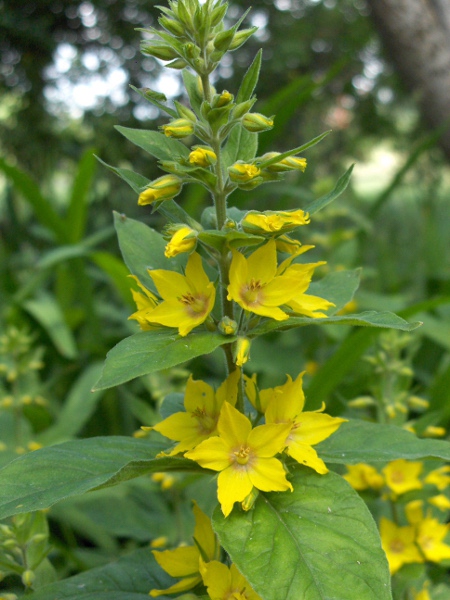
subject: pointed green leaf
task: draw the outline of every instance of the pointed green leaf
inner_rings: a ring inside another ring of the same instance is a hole
[[[178,117],[177,112],[170,108],[166,106],[161,102],[157,99],[156,93],[151,90],[148,91],[151,93],[146,93],[145,89],[139,89],[132,85],[129,86],[142,97],[149,102],[157,107],[162,111],[165,112],[174,119]],[[164,94],[161,94],[161,99],[165,99]],[[152,93],[156,95],[152,96]]]
[[[182,74],[184,84],[189,97],[189,100],[192,108],[197,115],[201,114],[200,107],[201,109],[202,98],[199,89],[198,77],[186,69],[183,69]]]
[[[354,163],[338,180],[333,190],[327,194],[307,205],[304,210],[310,214],[313,214],[321,210],[337,198],[344,192],[348,185],[354,166]]]
[[[330,130],[325,132],[303,145],[275,156],[272,158],[264,160],[258,159],[256,160],[256,164],[261,168],[267,167],[293,155],[300,153],[306,150],[320,142],[323,139],[332,131]]]
[[[362,462],[385,462],[401,458],[409,460],[423,459],[432,457],[450,461],[450,442],[442,440],[424,439],[417,438],[414,434],[397,426],[373,423],[351,419],[347,422],[342,424],[334,434],[315,447],[320,456],[326,463],[355,464]]]
[[[339,316],[331,316],[327,318],[292,317],[285,321],[278,322],[271,320],[264,323],[251,330],[251,335],[256,336],[264,334],[270,331],[279,330],[286,330],[302,326],[315,324],[326,325],[332,325],[336,324],[367,327],[388,328],[406,331],[411,331],[419,327],[423,323],[419,322],[409,323],[393,313],[386,311],[381,312],[371,311],[366,311],[361,313]]]
[[[187,459],[174,457],[154,458],[163,449],[162,444],[146,440],[115,436],[76,440],[48,447],[23,455],[0,469],[0,479],[2,483],[2,492],[0,498],[0,519],[10,515],[44,509],[65,498],[83,494],[88,491],[108,487],[140,476],[147,473],[171,470],[202,471],[197,464]]]
[[[50,585],[46,586],[27,596],[31,600],[148,600],[150,589],[165,589],[176,582],[158,566],[150,550],[146,548],[137,550],[118,560],[106,565],[86,571],[77,575]],[[161,600],[168,598],[167,596],[160,596]]]
[[[78,353],[74,337],[65,320],[64,315],[59,305],[53,296],[45,292],[41,291],[34,299],[24,301],[22,305],[24,309],[36,319],[50,337],[55,346],[62,355],[67,358],[72,359],[76,357]]]
[[[82,156],[73,182],[67,215],[65,221],[65,225],[70,242],[74,243],[82,239],[84,235],[86,227],[88,211],[88,196],[96,170],[97,162],[92,149],[88,149]]]
[[[170,331],[164,330],[146,331],[140,332],[119,342],[107,355],[102,375],[93,390],[101,390],[119,385],[138,377],[175,366],[198,356],[210,353],[223,344],[230,343],[236,339],[231,336],[224,336],[218,333],[208,332],[192,333],[185,337],[181,337],[171,329]]]
[[[230,555],[232,560],[264,600],[391,600],[390,577],[387,561],[381,546],[377,528],[367,507],[354,490],[337,474],[320,475],[306,468],[298,467],[291,479],[295,491],[266,493],[260,494],[253,509],[247,513],[235,508],[226,520],[218,508],[213,515],[213,524],[221,544]]]
[[[14,166],[9,164],[0,157],[0,169],[13,183],[16,189],[21,193],[23,197],[30,205],[33,209],[36,217],[41,224],[53,232],[60,242],[65,242],[67,239],[67,233],[64,222],[61,218],[55,211],[48,200],[44,197],[35,181],[27,174]]]
[[[140,147],[153,156],[160,160],[167,160],[172,161],[181,158],[187,158],[189,155],[189,150],[184,144],[177,140],[170,138],[159,132],[151,130],[145,130],[128,128],[116,125],[116,129],[129,140],[136,145]]]
[[[258,134],[247,131],[241,124],[237,124],[231,131],[223,150],[223,162],[225,167],[228,167],[236,162],[237,160],[250,161],[254,158],[257,152],[258,142]]]
[[[244,76],[235,100],[236,104],[246,101],[250,99],[258,82],[261,65],[262,57],[262,49],[260,49],[256,55],[250,66]]]

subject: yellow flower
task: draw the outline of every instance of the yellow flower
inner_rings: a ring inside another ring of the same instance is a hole
[[[259,113],[248,113],[243,116],[242,123],[243,127],[248,131],[257,133],[266,131],[272,129],[274,122],[272,118],[269,118]]]
[[[236,356],[235,360],[237,367],[241,367],[248,361],[249,357],[251,343],[249,339],[243,337],[239,337],[236,344]]]
[[[444,524],[439,522],[436,518],[426,517],[417,526],[417,536],[416,541],[422,552],[427,560],[438,563],[444,560],[450,559],[450,546],[442,542],[450,530],[450,524]]]
[[[190,135],[194,132],[194,123],[188,119],[180,118],[181,119],[176,119],[167,124],[162,126],[161,128],[166,136],[176,138],[182,138],[186,137]]]
[[[233,300],[245,310],[280,321],[288,319],[289,315],[278,306],[292,303],[294,297],[299,297],[309,284],[315,265],[293,265],[286,268],[281,274],[277,269],[277,259],[276,244],[274,240],[270,240],[247,258],[240,252],[232,249],[232,258],[229,275],[230,281],[228,288],[228,300]],[[298,267],[303,267],[303,272]]]
[[[197,233],[191,228],[187,226],[183,226],[178,229],[175,232],[172,236],[165,249],[165,256],[168,258],[172,258],[181,253],[189,252],[195,249],[197,242]]]
[[[153,181],[139,196],[138,201],[138,205],[142,206],[150,204],[156,201],[161,201],[171,199],[178,195],[180,193],[183,181],[175,175],[171,174],[167,174]]]
[[[444,511],[450,510],[450,499],[446,496],[443,494],[439,494],[430,498],[429,498],[428,502],[434,506],[436,506],[439,510]]]
[[[310,220],[309,215],[302,210],[296,210],[292,211],[268,211],[262,212],[252,211],[247,213],[241,223],[243,230],[250,233],[256,233],[260,232],[269,233],[277,233],[290,231],[299,226],[309,224]]]
[[[238,570],[234,564],[229,567],[222,563],[217,561],[212,561],[205,563],[202,559],[200,562],[200,571],[209,596],[213,600],[261,600],[261,598],[251,587],[247,580]]]
[[[446,429],[443,427],[428,425],[430,426],[427,426],[422,435],[425,437],[442,437],[446,435]]]
[[[231,180],[236,183],[246,183],[250,182],[260,175],[261,171],[259,168],[254,165],[250,164],[242,163],[236,163],[228,168],[229,175]]]
[[[423,488],[423,483],[419,480],[419,476],[423,468],[423,463],[421,462],[408,461],[403,459],[399,459],[391,462],[382,469],[384,474],[387,486],[397,495],[400,495],[412,490]]]
[[[215,392],[213,388],[202,380],[194,381],[191,375],[186,385],[184,400],[185,412],[174,413],[152,428],[172,440],[179,442],[168,454],[169,456],[192,449],[205,439],[217,434],[217,423],[222,405],[226,401],[233,405],[236,403],[238,387],[240,376],[240,369],[235,369]]]
[[[152,597],[168,594],[183,592],[193,588],[203,581],[199,569],[199,562],[201,558],[208,561],[217,560],[220,554],[220,548],[211,525],[211,521],[194,502],[193,510],[195,518],[194,541],[194,546],[182,546],[173,550],[157,551],[152,551],[158,564],[170,575],[182,580],[164,590],[153,589],[149,592]]]
[[[134,279],[143,293],[130,289],[138,310],[127,318],[136,320],[142,330],[146,330],[155,329],[148,322],[146,319],[146,315],[157,306],[158,302],[157,297],[152,292],[142,285],[137,277],[133,275],[129,275],[130,278]]]
[[[217,427],[219,436],[210,438],[204,441],[192,451],[185,453],[186,457],[199,463],[202,467],[220,472],[218,478],[218,499],[225,517],[229,515],[235,502],[242,502],[250,493],[254,487],[262,491],[283,491],[294,489],[286,477],[282,463],[273,456],[283,450],[290,428],[290,424],[268,424],[259,426],[253,429],[250,420],[226,401],[222,407]]]
[[[217,162],[217,157],[215,153],[212,149],[207,147],[198,146],[193,148],[193,149],[189,155],[189,163],[202,167],[209,167]]]
[[[380,523],[380,531],[382,546],[386,554],[389,564],[391,574],[396,573],[404,564],[411,563],[423,563],[424,561],[417,547],[414,542],[415,538],[415,530],[413,526],[408,526],[400,527],[382,516]]]
[[[276,392],[270,401],[265,412],[266,423],[285,423],[290,425],[291,429],[286,441],[286,453],[298,462],[311,468],[324,475],[328,470],[323,460],[319,458],[316,452],[312,447],[332,435],[346,419],[332,417],[319,411],[309,412],[303,412],[305,398],[302,387],[303,371],[294,382],[288,374],[287,381],[284,385],[275,388]]]
[[[280,161],[268,166],[263,168],[268,171],[273,172],[280,172],[296,170],[305,171],[307,164],[306,158],[291,156],[286,158],[285,158]],[[265,154],[260,158],[264,161],[265,160],[271,159],[280,154],[281,153],[275,152],[270,152]]]
[[[149,274],[152,278],[163,301],[144,316],[149,323],[158,323],[165,326],[178,328],[180,336],[185,336],[195,327],[203,323],[208,317],[214,306],[215,298],[215,289],[214,284],[210,282],[203,268],[202,260],[199,254],[195,252],[190,255],[186,267],[186,276],[173,271],[163,270],[148,270]]]
[[[384,486],[384,479],[375,468],[367,464],[360,463],[353,465],[348,465],[347,467],[348,473],[342,477],[357,491],[362,491],[370,488],[377,490]]]
[[[430,484],[436,486],[439,491],[442,491],[447,488],[450,484],[450,465],[445,465],[432,471],[426,476],[424,480],[426,484]]]
[[[277,251],[286,253],[292,255],[297,256],[306,251],[315,247],[311,245],[307,246],[302,246],[301,242],[286,235],[282,235],[276,238],[276,243]]]

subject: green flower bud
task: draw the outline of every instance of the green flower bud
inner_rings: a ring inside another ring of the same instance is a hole
[[[162,27],[163,27],[170,33],[178,37],[184,37],[185,33],[183,26],[180,22],[170,19],[166,17],[160,17],[158,20]]]
[[[241,507],[244,511],[248,511],[252,509],[259,495],[259,491],[257,488],[253,487],[252,491],[249,494],[241,503]]]
[[[257,31],[258,27],[253,27],[249,29],[245,29],[240,31],[235,34],[231,43],[228,49],[230,51],[236,50],[240,47]]]
[[[248,131],[257,133],[269,130],[273,127],[273,118],[268,118],[261,114],[257,113],[248,113],[243,116],[242,123],[243,127]]]
[[[144,96],[150,100],[155,100],[161,102],[165,102],[167,101],[167,97],[162,93],[152,90],[149,88],[140,88],[140,90],[144,95]]]
[[[173,61],[169,63],[166,64],[165,67],[179,70],[183,69],[188,66],[188,64],[185,60],[181,58],[178,58]]]
[[[257,98],[253,98],[246,101],[238,104],[234,107],[233,111],[232,116],[234,119],[238,119],[244,116],[251,109],[254,104]]]
[[[31,570],[27,570],[23,572],[22,577],[22,582],[24,586],[30,588],[35,580],[35,573]]]
[[[195,123],[197,120],[197,118],[194,112],[190,109],[177,101],[174,102],[174,103],[177,110],[178,114],[181,118],[187,119]]]
[[[231,28],[230,30],[223,31],[219,33],[214,37],[213,43],[215,49],[223,52],[227,51],[234,37],[234,32]]]
[[[166,125],[160,126],[166,136],[175,138],[180,139],[186,137],[190,135],[194,132],[194,123],[190,120],[182,118],[170,122]]]
[[[144,54],[149,55],[162,60],[169,61],[177,58],[179,55],[173,48],[168,45],[161,43],[148,44],[148,42],[141,43],[141,52]]]
[[[195,44],[191,42],[190,42],[183,45],[183,54],[186,58],[190,60],[197,59],[200,55],[201,51],[199,47]]]
[[[228,3],[227,5],[226,3],[219,6],[212,11],[211,16],[211,26],[214,27],[218,25],[223,19],[224,18],[228,8]]]
[[[218,328],[220,332],[224,335],[233,335],[237,332],[238,328],[238,326],[237,322],[231,319],[227,316],[224,316],[219,323]]]
[[[150,204],[157,201],[172,199],[180,193],[183,181],[175,175],[169,174],[161,177],[153,181],[139,196],[138,205],[142,206]]]

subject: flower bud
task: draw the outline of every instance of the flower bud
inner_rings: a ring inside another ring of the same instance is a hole
[[[215,49],[223,52],[227,51],[234,37],[234,32],[231,28],[230,30],[223,31],[219,33],[214,37],[213,43]]]
[[[420,411],[427,410],[429,407],[429,401],[420,397],[413,395],[412,395],[408,397],[407,402],[409,407],[414,410],[418,410]]]
[[[149,55],[162,60],[169,61],[177,58],[179,55],[171,46],[161,43],[147,44],[149,43],[142,43],[141,46],[141,52],[144,54]]]
[[[229,176],[231,180],[236,183],[246,183],[250,182],[256,178],[260,176],[261,170],[256,166],[251,164],[243,163],[235,163],[228,168]]]
[[[178,37],[184,37],[185,33],[183,26],[180,22],[168,18],[163,16],[158,19],[160,25],[166,29],[170,33]]]
[[[190,60],[197,59],[200,55],[201,51],[199,47],[195,44],[191,42],[190,42],[183,45],[183,53],[186,58]]]
[[[259,490],[253,486],[252,490],[245,499],[241,502],[241,507],[244,511],[248,511],[252,509],[259,495]]]
[[[214,27],[220,23],[223,19],[224,18],[228,8],[227,4],[221,4],[221,5],[217,7],[212,11],[211,16],[211,26]]]
[[[238,367],[241,367],[248,361],[250,353],[250,349],[251,343],[249,339],[244,337],[239,337],[236,343],[236,351],[235,362]]]
[[[30,588],[35,580],[35,574],[33,571],[28,569],[28,570],[24,571],[22,575],[22,582],[25,587]]]
[[[172,121],[166,125],[160,126],[166,136],[175,138],[180,139],[186,137],[190,135],[194,132],[194,123],[188,119],[180,118]]]
[[[263,168],[268,171],[273,172],[282,172],[296,170],[300,170],[304,172],[307,166],[307,162],[305,158],[299,157],[290,156],[280,161]],[[273,152],[264,154],[261,158],[263,161],[268,160],[276,157],[281,153]]]
[[[169,174],[161,177],[153,181],[139,196],[138,205],[142,206],[150,204],[156,201],[159,201],[171,199],[178,195],[182,187],[182,180],[175,175]]]
[[[247,101],[236,104],[236,105],[233,110],[232,114],[232,118],[237,119],[238,119],[244,116],[253,106],[255,104],[256,98],[252,98],[248,100]]]
[[[217,157],[215,153],[211,148],[203,146],[195,146],[189,155],[189,162],[194,165],[206,168],[216,163]]]
[[[219,323],[218,327],[220,332],[224,335],[233,335],[237,332],[238,326],[237,322],[227,316],[224,316]]]
[[[180,118],[186,119],[193,122],[194,123],[198,120],[194,112],[189,108],[179,102],[175,101],[175,105]]]
[[[242,124],[245,129],[251,132],[257,133],[266,131],[271,129],[274,123],[272,118],[268,118],[263,115],[259,113],[248,113],[244,115],[242,120]]]
[[[356,409],[371,407],[369,406],[374,406],[376,403],[372,396],[360,396],[352,400],[348,401],[347,405],[352,408],[358,408]]]
[[[182,225],[175,231],[165,249],[165,256],[168,258],[172,258],[181,253],[189,252],[195,249],[197,242],[197,232],[187,226]]]
[[[309,214],[300,209],[292,211],[267,211],[263,212],[251,211],[247,213],[241,223],[243,230],[249,233],[278,233],[290,231],[299,226],[310,223]]]
[[[258,27],[255,26],[251,28],[242,30],[238,32],[234,35],[233,39],[228,49],[230,51],[236,50],[241,46],[257,31]]]
[[[234,97],[231,93],[226,90],[225,90],[219,95],[215,95],[213,99],[211,104],[212,108],[220,108],[228,105],[232,103],[234,99]]]
[[[436,437],[442,437],[446,435],[446,429],[443,427],[428,425],[422,434],[425,437],[433,438]]]
[[[177,58],[171,62],[166,64],[165,67],[179,70],[183,69],[188,66],[188,64],[185,60],[181,58]]]

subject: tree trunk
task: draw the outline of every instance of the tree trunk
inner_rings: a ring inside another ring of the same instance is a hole
[[[449,160],[450,158],[450,0],[368,0],[375,21],[394,64],[408,87],[417,95],[423,116],[432,128],[448,123],[441,139],[441,144]]]

